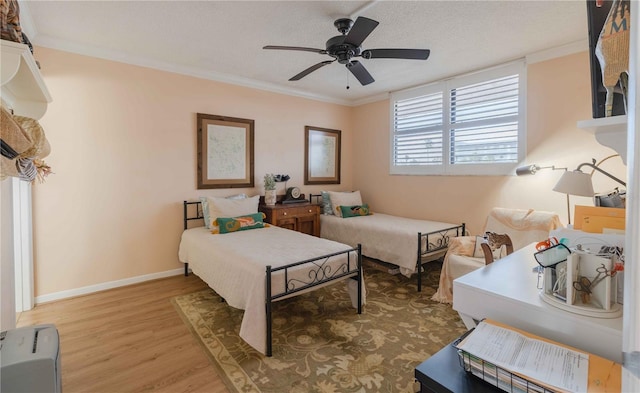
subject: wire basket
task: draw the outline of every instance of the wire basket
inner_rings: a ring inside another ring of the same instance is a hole
[[[510,372],[504,369],[462,350],[458,350],[458,354],[461,367],[467,372],[472,374],[477,377],[502,390],[507,392],[518,393],[555,393],[555,390],[550,390],[524,378]]]

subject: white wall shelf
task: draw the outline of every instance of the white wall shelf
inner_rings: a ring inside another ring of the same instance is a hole
[[[32,118],[38,120],[45,114],[48,104],[53,100],[46,86],[34,59],[27,45],[11,41],[1,40],[1,93],[2,101],[9,107],[13,109],[15,114]]]
[[[2,181],[1,215],[0,220],[3,229],[0,238],[2,255],[0,269],[2,280],[2,299],[0,310],[0,327],[2,331],[15,328],[16,324],[16,311],[24,311],[33,307],[34,290],[33,286],[32,215],[31,184],[13,177]],[[4,105],[13,110],[14,114],[40,120],[44,115],[52,99],[33,57],[27,45],[1,39],[0,56],[1,61],[0,78],[1,85],[0,97]],[[16,282],[20,284],[16,289]],[[16,290],[19,292],[16,298]]]
[[[626,166],[627,146],[627,115],[620,115],[618,116],[606,117],[589,120],[579,121],[577,123],[577,127],[594,134],[597,141],[601,144],[615,150],[621,157]]]

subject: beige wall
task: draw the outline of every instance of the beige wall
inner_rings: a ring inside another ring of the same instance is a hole
[[[480,231],[489,208],[497,206],[554,210],[566,218],[565,196],[551,190],[561,173],[546,170],[533,177],[441,176],[389,176],[389,115],[388,100],[352,108],[235,86],[37,47],[36,56],[42,65],[42,73],[54,100],[41,122],[52,146],[52,153],[46,160],[56,173],[34,188],[35,296],[39,296],[181,268],[176,255],[182,227],[182,200],[205,195],[226,195],[242,192],[254,195],[262,192],[262,176],[267,172],[291,174],[289,185],[299,185],[305,193],[328,189],[341,190],[360,189],[373,210],[405,216],[466,223],[473,234]],[[592,135],[575,128],[576,121],[590,118],[589,68],[587,52],[531,65],[528,72],[528,163],[574,167],[582,162],[605,157],[613,151],[598,144]],[[197,112],[255,119],[255,189],[196,190],[196,116]],[[304,125],[342,129],[342,185],[326,187],[303,186]],[[624,179],[624,167],[613,159],[604,164]],[[596,190],[615,186],[602,177],[595,176]],[[589,199],[573,198],[588,204]]]
[[[466,223],[471,233],[480,233],[489,210],[493,207],[502,207],[556,211],[566,225],[567,219],[566,196],[551,190],[561,175],[560,171],[543,170],[534,176],[389,176],[389,100],[357,107],[354,111],[354,187],[361,190],[364,200],[368,201],[373,210],[403,216]],[[527,71],[527,160],[523,163],[536,163],[541,166],[568,167],[573,170],[582,162],[590,162],[591,158],[601,159],[615,153],[611,149],[598,145],[593,135],[576,127],[577,121],[591,118],[591,104],[588,54],[585,52],[529,65]],[[624,179],[626,175],[622,160],[618,157],[604,162],[602,168]],[[612,189],[618,184],[597,173],[594,177],[594,188],[599,191]],[[571,197],[572,207],[575,203],[592,205],[590,198]]]
[[[46,160],[55,171],[44,184],[34,186],[35,295],[39,296],[132,277],[182,268],[176,257],[182,226],[182,201],[194,199],[201,195],[263,194],[262,179],[265,172],[284,173],[291,175],[288,185],[300,185],[304,193],[320,190],[303,186],[304,144],[304,126],[309,125],[342,130],[343,157],[342,166],[342,186],[350,188],[352,184],[351,137],[351,108],[205,80],[37,47],[36,56],[42,66],[42,74],[54,100],[41,121],[52,147],[52,153]],[[255,119],[255,189],[196,190],[196,116],[197,112],[251,119]]]

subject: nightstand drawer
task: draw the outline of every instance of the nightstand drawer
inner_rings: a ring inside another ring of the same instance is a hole
[[[290,204],[292,205],[276,205],[274,206],[260,205],[258,209],[266,214],[266,221],[271,224],[288,229],[297,231],[316,236],[320,236],[320,224],[319,220],[320,206],[308,203],[304,203],[300,205]]]
[[[305,206],[303,207],[291,207],[284,209],[278,209],[276,212],[276,218],[286,218],[295,217],[303,215],[315,214],[319,213],[318,206]]]

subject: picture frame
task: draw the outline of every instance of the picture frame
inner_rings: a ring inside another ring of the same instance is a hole
[[[223,116],[197,113],[197,189],[233,188],[249,188],[254,187],[254,120]]]
[[[332,129],[310,126],[305,126],[305,157],[304,180],[304,185],[325,184],[340,184],[341,131]]]

